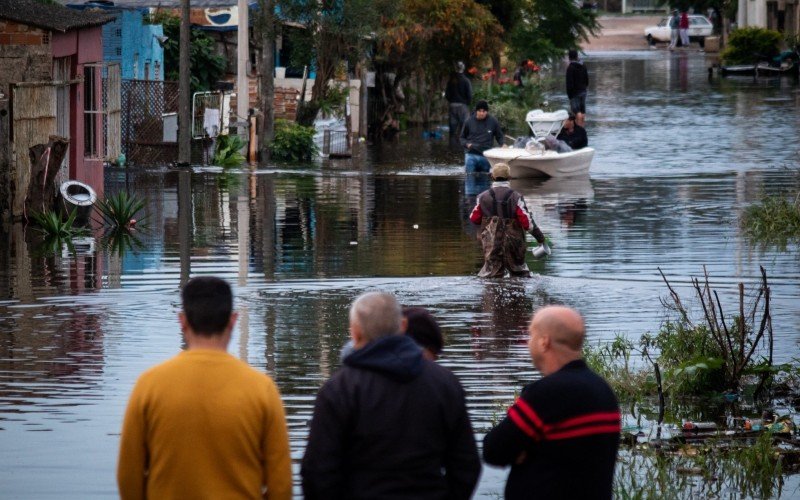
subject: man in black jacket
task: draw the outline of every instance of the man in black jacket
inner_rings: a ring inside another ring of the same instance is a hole
[[[326,382],[318,393],[302,468],[303,490],[306,499],[384,499],[393,498],[436,499],[470,499],[480,473],[480,463],[461,385],[450,371],[425,358],[413,339],[399,333],[404,329],[401,308],[393,295],[373,292],[362,295],[352,305],[350,311],[350,333],[356,349],[344,359],[343,366]]]
[[[445,97],[449,104],[449,131],[451,140],[455,139],[459,137],[465,122],[469,116],[469,111],[472,98],[472,86],[470,81],[464,74],[465,64],[459,61],[456,65],[456,69],[449,77],[445,92]]]
[[[616,397],[606,382],[588,368],[581,356],[585,333],[583,318],[574,310],[563,306],[548,306],[537,311],[530,324],[528,345],[533,362],[544,378],[525,387],[519,399],[509,409],[506,418],[485,436],[483,453],[486,463],[503,466],[512,465],[505,491],[505,499],[578,499],[612,499],[613,476],[621,430],[620,411]]]
[[[570,112],[567,120],[565,120],[561,131],[557,137],[558,140],[563,141],[573,150],[577,150],[588,146],[588,138],[585,129],[579,125],[576,124],[576,116]]]
[[[570,111],[576,115],[576,123],[581,126],[585,125],[586,102],[587,90],[589,82],[588,72],[585,66],[578,59],[578,51],[573,49],[568,52],[569,64],[566,71],[566,90],[568,98],[570,102]]]
[[[503,133],[498,120],[489,114],[489,105],[484,99],[476,104],[475,113],[468,118],[464,125],[460,139],[461,145],[466,149],[465,160],[466,174],[481,173],[488,173],[491,167],[489,161],[483,156],[483,152],[493,147],[495,140],[499,146],[503,144]]]

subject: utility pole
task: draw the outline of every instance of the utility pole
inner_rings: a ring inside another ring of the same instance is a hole
[[[249,25],[248,0],[238,0],[238,22],[237,47],[237,122],[247,121],[249,105],[249,93],[248,76],[247,76],[249,64]],[[241,127],[243,130],[247,127]],[[243,132],[240,129],[239,134]]]
[[[274,0],[261,0],[260,4],[261,10],[260,34],[261,40],[262,57],[260,63],[261,82],[260,91],[260,101],[262,113],[262,125],[260,134],[262,160],[269,160],[269,148],[274,136],[274,53],[276,28],[275,30]]]
[[[191,161],[191,145],[192,125],[191,121],[190,54],[190,0],[181,0],[180,48],[179,57],[179,106],[178,139],[179,146],[178,159],[179,164],[188,165]]]

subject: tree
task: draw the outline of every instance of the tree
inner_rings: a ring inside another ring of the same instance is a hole
[[[260,82],[259,97],[262,115],[259,120],[260,144],[261,157],[262,161],[268,159],[270,154],[270,145],[274,136],[274,61],[275,39],[278,33],[280,25],[275,14],[275,5],[274,0],[259,0],[259,12],[255,22],[257,37],[261,44],[261,59],[259,63]]]
[[[599,27],[594,11],[583,9],[572,0],[522,0],[517,21],[506,39],[510,55],[514,60],[530,59],[541,61],[561,57],[568,49],[577,49],[582,41],[588,41],[590,35],[595,35]]]

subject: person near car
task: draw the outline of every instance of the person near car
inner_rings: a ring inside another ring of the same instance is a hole
[[[410,336],[402,334],[403,323],[401,307],[393,295],[381,292],[369,292],[358,297],[350,306],[349,329],[355,350],[344,358],[343,365],[322,387],[317,396],[301,470],[303,494],[307,500],[330,499],[470,499],[480,474],[481,465],[466,405],[464,389],[450,370],[424,357],[422,350]]]
[[[671,31],[670,34],[670,39],[669,50],[673,50],[676,46],[678,42],[680,35],[680,17],[679,13],[677,9],[673,10],[673,11],[668,23]]]
[[[617,399],[607,382],[591,370],[582,358],[585,330],[583,318],[575,309],[563,306],[546,306],[537,311],[530,322],[528,343],[531,359],[543,378],[525,387],[517,400],[508,410],[506,417],[484,437],[483,458],[490,465],[511,466],[505,489],[505,498],[509,500],[537,498],[550,499],[612,499],[614,469],[620,440],[621,416]]]
[[[464,124],[469,116],[469,109],[472,99],[472,86],[470,81],[464,74],[465,64],[460,61],[456,63],[455,69],[449,77],[445,92],[445,97],[449,104],[449,133],[452,141],[459,137]]]
[[[465,122],[460,139],[460,143],[465,149],[465,168],[467,174],[482,173],[488,173],[491,167],[489,161],[484,157],[483,152],[493,147],[495,140],[499,146],[503,144],[503,131],[497,119],[489,114],[489,107],[487,101],[479,100],[475,107],[475,112]]]
[[[689,36],[688,32],[690,24],[688,14],[685,10],[681,14],[679,22],[679,33],[682,47],[688,47],[690,44]]]
[[[566,90],[570,105],[570,111],[576,115],[576,120],[579,125],[583,126],[585,122],[586,104],[587,89],[589,82],[588,72],[583,63],[579,61],[577,50],[571,49],[568,54],[569,62],[566,72]]]
[[[558,140],[564,142],[573,150],[577,150],[588,146],[588,138],[585,129],[575,123],[575,114],[570,113],[564,122],[561,131],[557,137]]]

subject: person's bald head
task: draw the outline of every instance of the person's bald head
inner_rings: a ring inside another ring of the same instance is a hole
[[[530,337],[528,342],[533,362],[544,376],[556,371],[569,362],[580,358],[585,337],[585,328],[583,319],[577,311],[565,306],[547,306],[535,312],[529,326]]]

